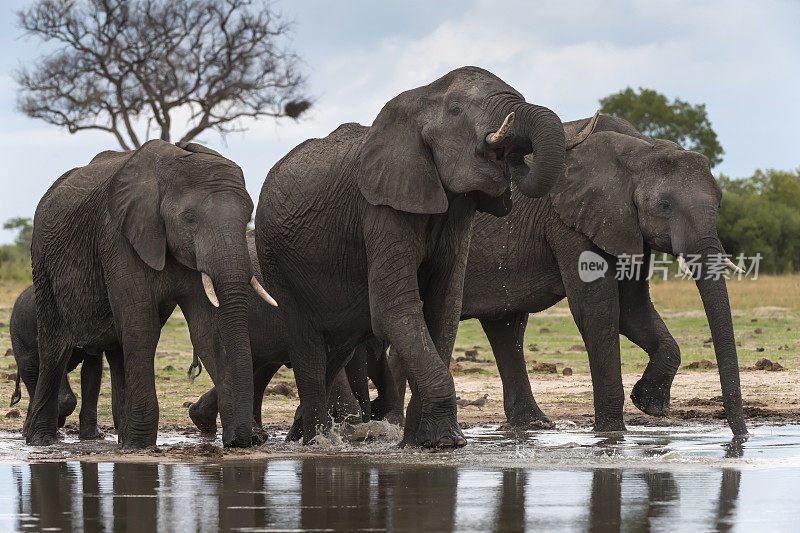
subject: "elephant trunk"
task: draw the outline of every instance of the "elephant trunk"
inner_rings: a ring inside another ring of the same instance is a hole
[[[527,103],[521,103],[513,109],[515,115],[514,130],[519,137],[530,143],[531,153],[523,157],[518,153],[513,153],[507,158],[511,174],[523,195],[530,197],[541,197],[548,193],[564,171],[565,163],[565,137],[562,123],[559,117],[548,108]]]
[[[710,277],[707,269],[703,269],[696,278],[696,282],[703,304],[712,336],[720,378],[725,416],[734,435],[747,435],[747,430],[743,412],[738,359],[730,306],[725,279],[721,277]],[[723,249],[717,239],[715,245],[700,254],[702,260],[701,265],[709,265],[712,254],[721,254]]]
[[[223,430],[223,442],[224,446],[245,447],[251,445],[252,439],[253,417],[252,413],[253,383],[252,360],[248,327],[248,299],[253,290],[250,283],[252,274],[243,235],[241,246],[226,246],[225,251],[217,254],[218,260],[213,262],[208,274],[219,302],[219,308],[215,314],[216,332],[222,342],[218,347],[215,382],[219,396],[219,409]]]

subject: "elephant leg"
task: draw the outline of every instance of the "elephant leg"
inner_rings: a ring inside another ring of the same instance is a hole
[[[206,435],[216,435],[217,431],[218,399],[217,388],[212,387],[197,400],[190,405],[189,410],[189,414],[190,418],[200,432]]]
[[[346,364],[345,369],[346,376],[350,389],[358,404],[362,422],[368,422],[372,419],[367,370],[368,363],[367,360],[369,356],[367,352],[370,347],[366,344],[370,341],[366,341],[357,346],[353,352],[351,360]]]
[[[405,421],[404,407],[408,381],[407,374],[401,359],[396,350],[390,348],[390,353],[386,365],[389,376],[389,384],[394,391],[395,399],[393,403],[385,408],[386,413],[385,417],[388,422],[399,425],[404,425]]]
[[[85,354],[81,370],[81,410],[79,416],[79,439],[96,439],[103,438],[103,433],[97,428],[97,408],[102,378],[102,357],[98,355]]]
[[[320,334],[310,329],[304,333],[293,336],[296,340],[289,349],[289,356],[295,376],[300,402],[293,425],[286,437],[287,441],[302,439],[305,444],[310,443],[318,433],[325,434],[329,432],[330,422],[327,412],[326,367],[326,355],[325,344]]]
[[[557,257],[570,309],[587,349],[593,386],[595,414],[595,431],[618,431],[625,430],[623,418],[624,392],[621,373],[619,330],[619,307],[618,284],[614,277],[616,265],[610,256],[605,256],[610,263],[606,275],[588,283],[580,279],[577,266],[580,252],[585,249],[594,249],[587,243],[582,246],[565,246],[556,250]]]
[[[371,419],[376,420],[386,419],[391,423],[402,423],[402,413],[403,401],[398,396],[398,390],[389,363],[386,352],[387,348],[382,341],[377,341],[367,355],[367,373],[369,378],[375,386],[378,395],[371,403]],[[399,412],[400,420],[396,421],[391,420],[389,413]],[[405,392],[405,376],[403,372],[403,395]]]
[[[680,348],[668,330],[663,320],[654,307],[649,296],[648,280],[620,282],[620,332],[644,350],[649,356],[649,362],[642,376],[633,388],[630,397],[636,407],[645,413],[654,416],[667,416],[669,412],[670,394],[672,382],[680,364]]]
[[[68,376],[68,370],[64,371],[59,388],[58,403],[58,427],[64,427],[66,420],[74,411],[77,405],[77,399],[69,383]]]
[[[254,370],[254,393],[253,410],[254,420],[257,427],[263,428],[262,417],[262,410],[263,400],[266,388],[269,384],[274,376],[283,365],[281,364],[262,364]]]
[[[56,340],[47,334],[47,328],[41,328],[39,339],[40,362],[36,388],[23,429],[23,433],[28,444],[41,446],[53,444],[56,440],[57,431],[60,387],[63,383],[67,363],[72,350],[70,343]]]
[[[125,394],[125,377],[123,361],[123,354],[121,348],[111,350],[107,350],[105,353],[107,361],[109,365],[111,381],[112,413],[114,426],[118,433],[118,439],[122,442],[124,404]]]
[[[517,313],[495,320],[480,320],[481,324],[491,345],[503,386],[504,409],[509,425],[519,427],[552,428],[554,423],[541,411],[533,396],[523,354],[523,338],[528,319],[528,313]]]
[[[329,388],[328,401],[329,413],[333,421],[338,423],[362,421],[361,408],[358,401],[351,388],[349,377],[343,368],[335,377]]]

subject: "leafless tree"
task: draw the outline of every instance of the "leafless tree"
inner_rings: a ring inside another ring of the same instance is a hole
[[[136,148],[152,134],[170,142],[175,121],[186,128],[178,140],[189,141],[208,129],[222,134],[243,129],[243,120],[287,116],[296,118],[311,105],[304,93],[304,76],[300,73],[298,57],[285,46],[291,28],[262,0],[38,0],[34,5],[18,14],[20,26],[25,32],[55,45],[51,53],[15,73],[19,88],[18,106],[25,114],[68,129],[70,133],[93,129],[112,133],[124,150]]]

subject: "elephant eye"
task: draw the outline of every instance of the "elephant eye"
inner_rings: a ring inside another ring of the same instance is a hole
[[[662,200],[658,202],[658,207],[663,211],[668,211],[671,209],[671,205],[669,201],[666,200]]]
[[[197,217],[195,212],[190,210],[189,211],[185,211],[180,214],[181,219],[185,222],[188,223],[194,223],[197,221]]]
[[[450,114],[456,116],[462,113],[462,109],[459,105],[455,104],[449,107],[448,112]]]

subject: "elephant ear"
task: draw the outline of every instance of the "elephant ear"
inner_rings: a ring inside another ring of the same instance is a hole
[[[396,97],[385,105],[368,131],[361,146],[358,186],[363,196],[371,205],[387,205],[399,211],[423,214],[438,214],[447,211],[449,203],[430,149],[423,139],[421,119],[414,106],[418,101],[406,92]]]
[[[496,217],[504,217],[511,211],[513,204],[511,194],[511,189],[507,188],[504,193],[497,197],[491,197],[480,191],[476,192],[477,198],[476,208],[478,211],[490,214]]]
[[[643,254],[643,237],[638,220],[638,214],[634,201],[634,185],[628,168],[623,162],[627,145],[627,136],[611,132],[599,132],[588,136],[585,140],[568,151],[564,176],[556,184],[550,194],[552,205],[563,222],[587,236],[599,247],[608,253],[617,256],[624,254]]]
[[[136,150],[120,169],[111,178],[108,191],[109,212],[113,220],[117,222],[122,233],[142,260],[152,268],[159,271],[164,268],[166,251],[166,230],[160,211],[159,165],[161,159],[175,155],[178,149],[165,141],[153,140],[146,143]]]

